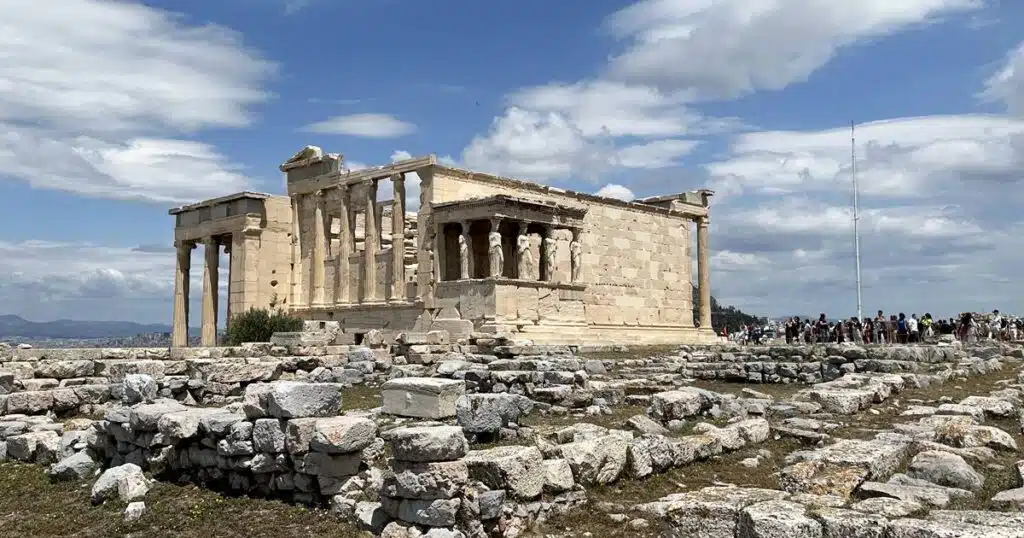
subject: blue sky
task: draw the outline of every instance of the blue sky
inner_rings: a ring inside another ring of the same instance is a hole
[[[24,1],[0,4],[0,190],[0,311],[39,320],[58,318],[170,321],[173,274],[171,206],[246,189],[282,193],[279,164],[307,143],[345,154],[349,168],[382,164],[400,156],[436,153],[459,166],[626,198],[701,188],[716,190],[712,215],[713,293],[723,301],[762,314],[854,314],[849,121],[858,121],[858,177],[861,182],[864,308],[953,314],[964,309],[1018,310],[1024,294],[1019,278],[1024,239],[1020,238],[1024,127],[1024,3],[992,0],[877,0],[839,4],[829,0],[668,0],[511,3],[391,0],[258,0],[110,2],[95,0],[62,0],[62,16],[47,15]]]

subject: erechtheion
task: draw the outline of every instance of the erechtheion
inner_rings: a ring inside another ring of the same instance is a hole
[[[501,333],[543,343],[698,343],[716,340],[711,327],[708,231],[710,190],[700,190],[627,202],[444,166],[433,156],[409,159],[370,169],[346,170],[342,157],[309,145],[280,167],[287,177],[288,197],[246,192],[175,208],[177,260],[172,345],[187,346],[190,257],[196,244],[204,244],[202,345],[215,345],[218,310],[218,275],[221,246],[230,255],[227,316],[251,308],[279,307],[306,320],[340,321],[344,337],[358,342],[367,331],[377,329],[388,335],[444,329],[455,337],[473,332]],[[700,319],[696,324],[692,312],[691,224],[696,224]],[[387,181],[394,199],[379,202],[378,192]],[[407,208],[407,192],[419,189],[419,198]]]

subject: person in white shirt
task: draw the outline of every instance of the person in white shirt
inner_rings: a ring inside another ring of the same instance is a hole
[[[907,325],[909,334],[909,340],[911,343],[915,343],[919,342],[919,338],[920,334],[919,329],[919,323],[915,312],[907,321]]]
[[[988,327],[988,339],[998,338],[1001,330],[1002,320],[998,309],[993,310],[993,315]]]

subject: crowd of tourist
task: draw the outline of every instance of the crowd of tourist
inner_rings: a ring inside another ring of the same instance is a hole
[[[887,316],[880,309],[876,316],[859,319],[855,316],[841,321],[830,321],[824,312],[816,321],[795,317],[785,320],[779,327],[774,324],[763,326],[746,326],[730,339],[743,343],[763,343],[784,336],[786,343],[795,344],[830,343],[879,344],[903,344],[923,342],[939,335],[951,335],[954,340],[970,343],[985,340],[1015,341],[1024,335],[1024,319],[1002,315],[995,309],[990,316],[963,312],[958,318],[936,319],[929,313],[919,316],[915,312],[909,316],[902,313]]]

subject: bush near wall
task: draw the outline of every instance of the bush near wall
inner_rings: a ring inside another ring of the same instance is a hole
[[[290,315],[278,310],[251,308],[248,311],[232,316],[229,323],[226,338],[226,345],[236,346],[246,342],[269,342],[272,335],[276,332],[297,332],[303,330],[303,322],[301,318]]]

